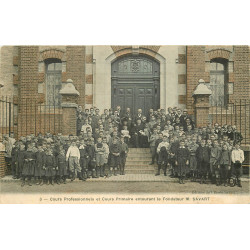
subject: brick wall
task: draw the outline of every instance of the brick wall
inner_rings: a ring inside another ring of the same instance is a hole
[[[206,82],[205,75],[206,77],[205,70],[205,46],[187,46],[187,108],[190,114],[193,114],[194,111],[193,100],[192,94],[198,83],[199,79],[204,79]]]
[[[67,77],[68,79],[72,79],[75,86],[78,91],[79,91],[80,95],[78,99],[78,104],[83,106],[84,108],[85,102],[85,46],[67,46],[66,49],[66,58],[67,62],[66,67]]]
[[[20,46],[18,55],[19,57],[19,84],[18,88],[19,92],[18,99],[18,106],[19,104],[18,111],[19,109],[18,116],[18,131],[21,131],[24,127],[27,134],[33,133],[34,129],[34,121],[31,114],[35,114],[35,107],[29,104],[38,98],[38,62],[39,50],[38,46]],[[28,114],[28,116],[25,115]]]
[[[230,100],[235,101],[233,100],[245,99],[249,99],[250,94],[249,73],[249,46],[234,46],[234,93]]]
[[[0,151],[0,178],[4,177],[6,173],[6,169],[7,171],[6,166],[4,155],[4,152]]]

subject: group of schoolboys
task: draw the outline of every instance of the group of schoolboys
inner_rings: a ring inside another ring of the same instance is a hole
[[[107,109],[101,114],[99,108],[83,109],[79,106],[77,112],[77,136],[52,135],[48,133],[44,136],[42,134],[23,137],[17,142],[13,143],[13,137],[11,142],[13,146],[10,157],[11,161],[13,178],[23,178],[22,186],[27,179],[28,185],[32,185],[31,180],[33,176],[37,184],[44,184],[65,183],[68,176],[72,181],[77,177],[84,181],[89,178],[108,177],[112,175],[125,174],[124,170],[129,147],[149,147],[151,152],[152,160],[151,164],[157,163],[158,167],[156,175],[160,175],[162,169],[165,177],[169,168],[170,176],[178,178],[180,185],[184,183],[185,179],[190,177],[192,181],[199,180],[202,185],[209,179],[216,185],[228,185],[230,177],[235,176],[236,184],[241,187],[242,163],[244,159],[244,153],[240,148],[240,143],[243,138],[235,126],[227,125],[220,127],[217,123],[200,128],[195,128],[194,124],[187,111],[176,108],[169,108],[168,113],[163,109],[154,110],[150,109],[147,115],[143,115],[142,109],[138,109],[137,113],[133,116],[129,108],[123,111],[118,105],[115,110]],[[6,137],[5,141],[6,147],[10,141],[10,137]]]

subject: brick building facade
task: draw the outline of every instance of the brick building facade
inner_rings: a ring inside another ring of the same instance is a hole
[[[241,118],[229,104],[249,100],[250,89],[249,84],[249,46],[2,46],[0,56],[0,81],[4,86],[0,91],[0,95],[9,98],[13,104],[14,109],[12,126],[14,131],[18,136],[33,133],[50,131],[54,133],[61,132],[64,121],[62,111],[59,107],[60,101],[59,91],[68,79],[72,79],[75,87],[80,93],[77,103],[85,108],[95,106],[101,109],[110,108],[115,102],[116,88],[125,85],[124,79],[132,83],[137,69],[139,74],[145,72],[137,80],[145,81],[147,72],[138,66],[141,62],[147,68],[152,62],[159,65],[159,72],[152,72],[152,81],[143,87],[153,98],[157,91],[160,99],[158,108],[167,108],[171,106],[178,106],[182,108],[187,108],[190,114],[195,115],[195,107],[193,93],[198,84],[199,79],[203,79],[208,86],[221,93],[214,94],[214,101],[210,99],[210,105],[209,114],[204,113],[205,118],[208,118],[208,123],[217,121],[222,124],[228,122],[235,123],[236,117],[238,122]],[[133,63],[133,72],[126,69],[127,73],[120,78],[119,73],[112,71],[112,66],[119,60],[119,64],[127,67],[125,63]],[[2,121],[0,126],[3,132],[7,130],[8,122]],[[246,122],[242,120],[242,125],[249,135],[249,127]],[[132,102],[136,101],[137,91],[142,90],[134,88],[135,93]],[[215,108],[220,110],[220,116],[215,112]],[[246,110],[247,120],[249,120],[249,111]],[[113,87],[113,78],[118,80]],[[158,90],[155,81],[158,76]],[[139,55],[141,61],[135,59]],[[121,87],[117,89],[123,94]],[[147,99],[146,93],[143,98]]]

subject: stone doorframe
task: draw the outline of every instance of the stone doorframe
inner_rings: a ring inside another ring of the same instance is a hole
[[[139,46],[133,46],[132,49],[128,49],[124,50],[124,53],[119,53],[115,52],[109,55],[105,60],[105,68],[106,66],[105,72],[107,75],[106,77],[110,79],[110,83],[109,85],[105,87],[106,91],[105,93],[108,94],[109,92],[109,107],[111,107],[111,68],[112,62],[113,62],[121,56],[137,54],[146,55],[156,60],[160,63],[160,107],[162,108],[166,108],[166,92],[167,88],[166,79],[166,59],[161,55],[155,52],[153,54],[151,50],[143,48],[144,49],[138,48],[140,49],[136,48]],[[95,91],[94,94],[95,96]]]

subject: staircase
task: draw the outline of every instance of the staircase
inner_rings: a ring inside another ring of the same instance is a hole
[[[129,152],[127,158],[125,168],[125,173],[128,174],[150,174],[154,175],[156,171],[154,165],[149,165],[149,164],[151,161],[151,156],[150,149],[148,148],[129,148]]]

